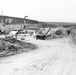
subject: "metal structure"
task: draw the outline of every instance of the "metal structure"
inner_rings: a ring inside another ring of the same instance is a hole
[[[24,18],[24,26],[26,23],[26,18],[28,18],[27,14]]]

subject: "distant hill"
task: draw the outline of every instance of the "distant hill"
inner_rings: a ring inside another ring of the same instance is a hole
[[[52,27],[53,28],[61,26],[66,28],[69,27],[73,26],[73,28],[76,28],[76,23],[70,22],[43,22],[35,20],[27,19],[25,20],[26,24],[26,28],[29,29],[38,29],[44,27],[42,28],[48,27]],[[20,25],[24,24],[24,18],[15,17],[7,16],[3,16],[5,15],[1,16],[0,14],[0,21],[1,23],[2,19],[4,24],[8,24],[8,20],[10,20],[10,24],[15,24],[13,25],[17,24],[21,24]]]
[[[12,25],[13,24],[24,24],[24,18],[15,17],[7,16],[3,16],[5,15],[1,16],[0,14],[0,23],[2,19],[4,24],[5,23],[9,20],[7,19],[10,19]],[[29,19],[26,19],[26,23],[29,24],[38,24],[38,21]]]
[[[71,27],[76,28],[76,23],[74,22],[41,22],[42,27],[54,27],[52,28],[59,27],[65,27],[66,28]]]

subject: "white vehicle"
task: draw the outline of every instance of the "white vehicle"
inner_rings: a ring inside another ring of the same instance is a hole
[[[15,33],[19,32],[15,30],[10,32],[9,33],[7,36],[7,37],[12,36],[13,37],[17,37],[17,34]]]

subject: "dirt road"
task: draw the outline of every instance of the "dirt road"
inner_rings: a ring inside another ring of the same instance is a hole
[[[0,60],[0,75],[76,75],[76,54],[75,47],[71,46],[71,42],[70,44],[69,39],[63,38],[65,39],[49,40],[36,40],[35,38],[31,37],[27,38],[25,38],[25,42],[26,41],[36,44],[38,47],[38,49],[27,53],[23,53],[18,55],[13,56],[4,58]]]

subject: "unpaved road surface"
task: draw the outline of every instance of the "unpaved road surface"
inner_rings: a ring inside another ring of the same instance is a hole
[[[27,53],[24,53],[9,57],[4,58],[0,58],[0,75],[76,75],[76,53],[75,49],[76,50],[75,46],[71,46],[73,45],[69,42],[69,39],[63,38],[65,39],[49,40],[36,40],[35,38],[32,37],[26,38],[25,42],[26,41],[27,41],[37,45],[38,47],[39,48],[35,50]]]

